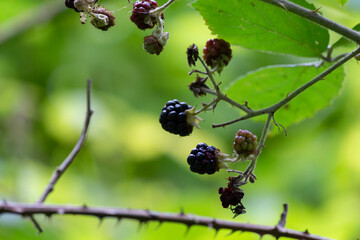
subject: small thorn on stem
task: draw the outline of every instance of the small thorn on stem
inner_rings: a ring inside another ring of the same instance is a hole
[[[282,213],[281,214],[280,219],[277,225],[276,226],[276,227],[285,228],[287,215],[288,211],[288,204],[285,203],[283,206],[284,209]]]

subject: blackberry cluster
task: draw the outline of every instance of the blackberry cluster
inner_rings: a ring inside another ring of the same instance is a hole
[[[99,29],[103,31],[106,31],[111,27],[115,25],[115,16],[105,8],[99,8],[92,11],[93,14],[97,14],[96,17],[91,20],[92,25]],[[99,16],[103,15],[105,15],[101,17],[105,17],[106,16],[108,20],[107,21],[103,21],[105,20]]]
[[[162,109],[159,120],[163,129],[171,133],[176,134],[182,136],[187,136],[191,134],[193,130],[193,125],[189,124],[187,120],[189,114],[185,111],[192,108],[191,106],[184,102],[180,102],[176,99],[167,102],[165,106]]]
[[[81,12],[74,6],[74,0],[66,0],[65,2],[65,6],[68,8],[70,8],[77,12]]]
[[[197,173],[202,174],[214,174],[215,172],[219,170],[217,152],[219,152],[220,151],[213,146],[208,146],[208,145],[204,143],[200,143],[192,150],[187,159],[187,161],[190,166],[190,170]]]
[[[143,0],[141,1],[136,1],[133,5],[132,15],[130,17],[131,21],[135,23],[139,29],[143,30],[148,29],[150,29],[154,27],[156,23],[156,18],[150,16],[149,12],[154,9],[158,7],[158,5],[156,1],[152,0]]]
[[[242,206],[241,201],[244,196],[244,194],[239,188],[238,191],[234,191],[233,189],[228,187],[224,189],[225,188],[220,187],[218,191],[219,193],[220,195],[221,193],[220,199],[224,208],[228,208],[230,205],[233,206],[238,206],[238,205]]]
[[[240,156],[247,157],[252,154],[256,154],[257,142],[257,137],[249,131],[247,130],[241,130],[241,129],[236,133],[233,145],[235,152]]]
[[[228,64],[232,57],[232,51],[229,43],[222,39],[211,39],[206,42],[206,46],[203,50],[203,59],[205,60],[206,64],[212,68],[218,66],[218,72],[221,72],[222,68]]]

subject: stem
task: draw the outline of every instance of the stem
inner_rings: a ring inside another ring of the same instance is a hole
[[[193,114],[196,115],[197,115],[202,112],[207,110],[207,109],[213,105],[218,103],[220,100],[221,99],[217,98],[215,99],[209,103],[205,105],[202,109],[200,109]]]
[[[90,104],[91,84],[91,80],[90,78],[87,82],[87,109],[85,121],[83,129],[79,139],[78,140],[74,148],[73,149],[67,157],[62,163],[54,172],[51,178],[49,183],[45,189],[43,193],[37,203],[43,203],[47,197],[53,190],[55,185],[59,179],[66,170],[71,164],[84,144],[86,138],[89,125],[91,116],[92,116],[93,111],[91,108]]]
[[[358,48],[352,52],[347,54],[347,55],[332,66],[314,78],[297,89],[282,100],[275,104],[267,108],[262,109],[258,110],[254,110],[250,112],[246,115],[234,120],[225,123],[219,124],[213,124],[213,128],[222,127],[247,119],[255,117],[261,115],[265,114],[274,113],[279,109],[287,104],[293,99],[301,93],[319,81],[324,79],[324,77],[325,77],[345,63],[360,53],[360,47]]]
[[[213,73],[207,66],[200,57],[199,59],[206,70],[207,75],[210,79],[216,92],[213,91],[209,89],[205,91],[216,96],[220,99],[225,101],[238,108],[242,110],[247,113],[253,112],[252,111],[252,110],[229,98],[221,92],[213,76]]]
[[[305,8],[286,0],[261,0],[261,1],[272,4],[278,7],[280,7],[286,10],[298,15],[318,24],[323,27],[331,30],[357,43],[360,43],[360,33],[356,31],[346,27],[331,20],[322,16],[322,15],[317,13],[312,10]]]
[[[304,232],[288,229],[276,226],[267,226],[223,220],[189,214],[179,213],[164,213],[147,210],[137,209],[99,208],[95,208],[84,206],[78,207],[66,205],[66,206],[57,205],[37,204],[11,203],[3,202],[5,203],[0,203],[0,215],[4,213],[10,213],[23,216],[32,216],[36,214],[42,214],[49,217],[55,214],[64,215],[76,215],[93,216],[102,219],[106,217],[121,219],[130,219],[137,220],[141,223],[152,222],[156,221],[161,223],[164,222],[180,223],[185,224],[189,228],[193,226],[204,226],[215,229],[217,231],[223,229],[229,229],[233,231],[243,231],[256,233],[262,236],[268,234],[273,236],[276,238],[284,237],[296,239],[311,240],[330,240],[327,238],[311,234],[306,231]]]
[[[260,155],[261,152],[265,142],[270,125],[272,117],[273,117],[274,113],[269,113],[268,116],[266,123],[265,123],[261,137],[256,150],[257,153],[256,154],[257,156]]]
[[[245,179],[246,182],[249,176],[250,177],[253,172],[255,169],[257,161],[258,158],[261,153],[262,149],[264,146],[264,145],[267,135],[270,125],[273,115],[273,113],[269,113],[268,116],[267,120],[264,126],[262,134],[260,140],[256,149],[256,153],[254,158],[252,159],[250,164],[244,173]]]
[[[154,14],[160,13],[164,11],[165,11],[165,9],[169,7],[171,4],[175,2],[175,0],[169,0],[168,2],[161,6],[155,9],[150,11],[149,14],[153,15]]]

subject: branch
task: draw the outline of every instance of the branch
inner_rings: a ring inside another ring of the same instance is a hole
[[[68,156],[67,157],[62,163],[54,172],[49,183],[37,203],[43,203],[47,197],[53,190],[56,183],[73,161],[77,155],[83,145],[84,141],[85,141],[90,121],[93,111],[91,108],[90,104],[91,84],[91,80],[90,78],[87,82],[87,109],[85,121],[83,129],[79,139],[78,140],[75,146]]]
[[[4,23],[0,26],[0,44],[1,44],[9,40],[19,34],[39,24],[50,20],[56,16],[61,13],[66,9],[62,1],[61,5],[57,0],[56,2],[46,3],[40,6],[41,7],[36,7],[32,9],[26,13],[22,13],[21,16],[17,16],[12,20],[8,21]]]
[[[93,216],[102,219],[106,217],[121,219],[130,219],[137,220],[141,223],[156,221],[161,222],[183,223],[189,227],[197,225],[198,226],[204,226],[212,228],[217,231],[223,229],[229,229],[233,231],[243,231],[256,233],[262,236],[268,234],[277,238],[284,237],[306,240],[330,240],[327,238],[307,233],[307,231],[303,232],[289,229],[281,228],[277,226],[268,226],[246,223],[242,223],[231,221],[211,218],[189,214],[179,213],[164,213],[138,209],[99,208],[93,208],[85,206],[80,207],[40,204],[8,203],[5,202],[0,204],[0,214],[9,213],[24,216],[31,216],[37,214],[42,214],[49,217],[55,214],[64,215],[80,215]]]
[[[222,127],[247,119],[255,117],[261,115],[265,114],[274,113],[282,107],[289,103],[289,102],[301,93],[319,81],[322,80],[328,75],[345,63],[360,53],[360,47],[353,51],[354,52],[349,53],[343,58],[320,74],[313,79],[303,85],[290,94],[282,100],[275,104],[267,108],[252,111],[245,115],[239,118],[225,123],[219,124],[213,124],[213,128]]]
[[[360,43],[360,34],[359,32],[346,27],[320,15],[312,10],[305,8],[286,0],[261,0],[261,1],[272,4],[278,7],[280,7],[286,10],[298,15],[318,24],[323,27],[331,30],[357,43]]]

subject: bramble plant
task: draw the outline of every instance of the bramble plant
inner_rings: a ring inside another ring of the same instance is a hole
[[[189,38],[188,48],[182,50],[187,56],[182,56],[191,69],[188,75],[195,79],[187,85],[195,97],[209,98],[200,107],[177,100],[164,100],[165,104],[160,111],[159,122],[162,128],[169,133],[180,136],[180,142],[192,137],[193,131],[200,131],[201,121],[206,118],[200,115],[209,111],[216,111],[219,102],[224,102],[239,110],[241,116],[235,119],[225,119],[223,123],[213,123],[212,128],[224,127],[255,117],[264,124],[261,135],[257,136],[252,133],[253,129],[244,129],[241,125],[234,134],[234,139],[227,144],[233,147],[233,153],[224,153],[210,143],[199,142],[193,149],[186,150],[188,154],[186,161],[193,174],[210,175],[226,170],[229,175],[226,184],[219,183],[219,189],[213,189],[219,199],[219,206],[230,209],[234,218],[246,212],[246,206],[241,202],[248,197],[242,186],[254,182],[262,177],[254,174],[265,144],[266,139],[272,127],[287,136],[286,128],[309,117],[328,106],[338,94],[344,79],[343,64],[352,59],[359,59],[360,47],[356,47],[360,42],[360,24],[350,29],[322,16],[318,8],[304,0],[230,0],[226,1],[212,0],[196,0],[191,4],[201,15],[213,34],[217,36],[204,43],[202,49]],[[34,215],[41,214],[48,216],[59,214],[91,215],[102,219],[106,217],[136,219],[141,223],[153,221],[182,223],[190,227],[194,225],[207,226],[216,230],[223,229],[252,232],[262,236],[268,234],[276,238],[285,237],[296,239],[329,239],[317,235],[285,228],[288,206],[284,203],[284,210],[278,223],[274,226],[248,224],[183,214],[160,213],[148,210],[141,210],[63,206],[51,206],[44,203],[60,178],[75,159],[85,141],[93,111],[90,104],[91,80],[87,85],[87,111],[82,134],[71,153],[55,171],[38,201],[34,204],[11,203],[5,201],[0,204],[0,214],[11,213],[29,217],[39,231],[43,231]],[[129,21],[141,30],[153,29],[151,35],[145,36],[142,47],[147,53],[159,55],[163,52],[170,36],[169,32],[164,32],[165,24],[164,11],[177,1],[171,0],[162,5],[153,0],[141,0],[128,4],[132,8]],[[270,66],[259,69],[237,79],[229,86],[221,85],[221,75],[229,66],[234,54],[231,48],[235,46],[277,54],[284,54],[309,59],[309,62],[298,64]],[[103,31],[115,31],[115,13],[98,4],[98,0],[65,0],[65,6],[80,15],[80,21],[83,25],[89,20],[94,27]],[[333,56],[335,50],[345,46],[354,46],[354,51]],[[330,30],[340,34],[341,38],[330,45]],[[238,162],[249,163],[245,169],[235,169]],[[338,0],[344,5],[345,0]]]

